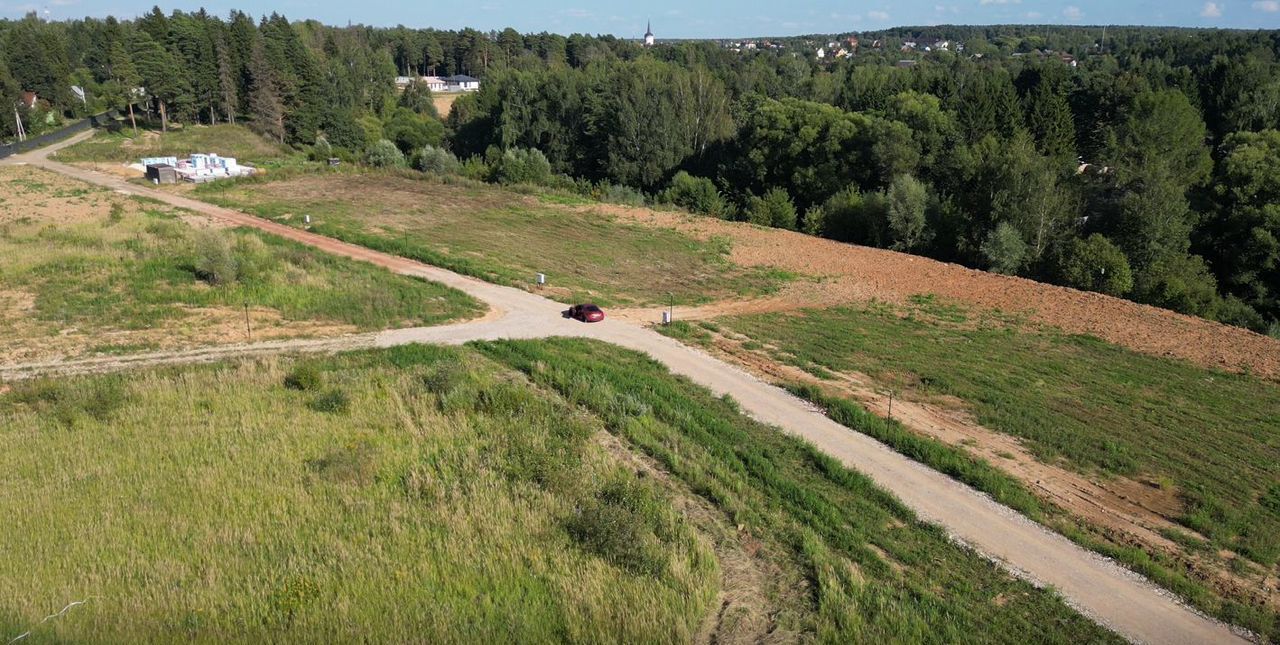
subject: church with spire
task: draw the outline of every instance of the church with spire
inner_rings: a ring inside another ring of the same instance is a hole
[[[655,42],[655,37],[651,29],[651,23],[647,21],[646,31],[643,42],[645,47],[650,47],[654,46]]]

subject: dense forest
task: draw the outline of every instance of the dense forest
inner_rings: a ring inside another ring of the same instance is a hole
[[[201,12],[164,14],[157,9],[135,21],[0,21],[0,94],[12,105],[32,91],[42,100],[17,112],[38,131],[80,114],[131,106],[160,124],[242,121],[266,135],[295,146],[377,163],[413,163],[422,170],[456,169],[490,179],[540,182],[676,204],[694,211],[889,248],[1122,297],[1280,335],[1280,32],[1131,28],[1089,28],[1053,26],[926,27],[858,34],[860,44],[839,60],[815,58],[814,49],[849,34],[767,39],[748,52],[707,41],[671,42],[648,49],[616,37],[322,25],[234,12],[225,20]],[[482,90],[458,99],[446,119],[440,119],[424,86],[397,89],[395,77],[458,73],[481,77]],[[902,48],[906,40],[951,39],[948,51]],[[13,119],[0,119],[0,139],[13,135]],[[526,172],[541,163],[551,172]]]

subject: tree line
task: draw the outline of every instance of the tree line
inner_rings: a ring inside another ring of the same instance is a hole
[[[567,176],[631,199],[639,193],[712,215],[801,230],[833,239],[902,250],[967,265],[1114,295],[1280,335],[1280,32],[1136,28],[1100,29],[1020,26],[903,28],[863,34],[855,56],[834,62],[816,60],[811,48],[844,34],[774,39],[779,48],[737,53],[715,42],[683,42],[646,49],[618,37],[324,25],[234,12],[227,17],[156,9],[136,20],[42,21],[34,15],[0,24],[0,94],[12,104],[24,89],[46,101],[23,115],[37,125],[101,108],[134,106],[159,124],[243,122],[271,138],[323,154],[432,168],[466,168],[454,156],[486,166],[478,175],[498,179]],[[483,78],[482,91],[458,99],[446,120],[436,114],[429,90],[416,83],[399,92],[395,76],[465,73]],[[964,42],[964,52],[899,52],[901,41],[931,37]],[[0,137],[11,133],[13,124],[0,117]],[[84,100],[69,93],[72,85],[85,89]]]

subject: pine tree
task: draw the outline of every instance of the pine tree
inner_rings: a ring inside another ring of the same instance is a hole
[[[239,108],[238,89],[237,81],[232,69],[231,56],[225,37],[219,34],[214,46],[217,60],[219,89],[220,93],[221,106],[228,122],[234,125],[236,114]]]
[[[255,128],[264,135],[283,143],[285,131],[284,126],[284,108],[271,67],[267,60],[267,56],[262,38],[258,38],[254,41],[249,60],[250,89],[249,100],[249,109],[254,121]]]
[[[137,127],[134,106],[135,93],[141,82],[139,74],[128,51],[122,42],[118,40],[111,44],[108,56],[112,79],[119,92],[118,100],[123,101],[128,107],[131,125],[136,135]]]
[[[1042,82],[1028,95],[1027,125],[1036,142],[1036,147],[1042,154],[1063,162],[1073,161],[1075,157],[1075,128],[1071,110],[1065,97],[1054,89],[1054,85],[1047,82]]]
[[[181,65],[176,58],[152,39],[146,31],[134,31],[130,38],[130,50],[135,65],[148,93],[157,100],[162,122],[162,130],[167,132],[169,106],[187,104],[191,98],[191,89],[186,78],[181,72]]]

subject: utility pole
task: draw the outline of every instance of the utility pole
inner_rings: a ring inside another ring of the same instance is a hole
[[[26,136],[22,121],[18,110],[15,105],[14,111],[18,137],[20,142],[25,140]]]

